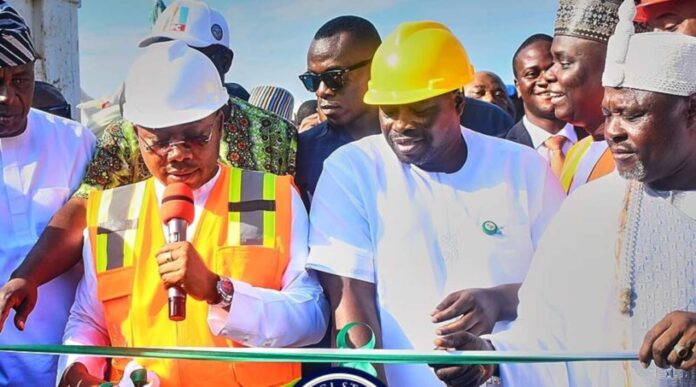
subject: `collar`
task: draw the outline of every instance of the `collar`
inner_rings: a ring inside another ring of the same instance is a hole
[[[525,115],[522,120],[524,125],[528,132],[531,138],[533,146],[537,150],[546,140],[554,135],[546,131],[540,127],[532,123]],[[567,123],[556,135],[561,135],[567,138],[571,144],[577,143],[578,139],[574,128],[571,124]]]
[[[222,166],[219,166],[217,171],[215,175],[207,182],[197,189],[193,191],[194,201],[194,206],[203,206],[219,177]],[[154,181],[155,185],[155,191],[157,196],[158,202],[161,202],[165,188],[165,185],[157,179],[155,177]]]

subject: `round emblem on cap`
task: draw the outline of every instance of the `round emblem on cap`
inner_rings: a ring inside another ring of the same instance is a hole
[[[219,41],[221,40],[223,36],[223,32],[222,27],[218,24],[213,24],[211,27],[211,32],[214,38]]]
[[[485,234],[489,235],[493,235],[498,234],[500,230],[498,226],[495,222],[491,221],[484,221],[482,225],[482,229]]]

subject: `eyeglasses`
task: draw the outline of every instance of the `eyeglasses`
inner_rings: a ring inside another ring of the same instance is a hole
[[[184,135],[183,139],[178,141],[172,142],[168,139],[158,140],[154,142],[149,142],[141,137],[140,138],[145,148],[149,152],[154,153],[161,157],[167,156],[174,146],[185,146],[189,148],[194,147],[202,147],[211,141],[215,128],[212,128],[208,134]]]
[[[348,72],[355,70],[370,63],[371,59],[362,61],[346,68],[328,70],[319,74],[309,71],[308,71],[298,76],[307,90],[311,92],[316,92],[319,88],[322,81],[323,83],[333,91],[337,91],[345,85],[345,77]]]
[[[47,113],[59,116],[64,118],[71,119],[71,108],[70,104],[66,104],[62,105],[39,108],[39,110],[41,110]]]

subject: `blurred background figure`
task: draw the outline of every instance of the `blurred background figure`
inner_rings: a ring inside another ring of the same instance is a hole
[[[312,99],[303,102],[298,109],[295,118],[295,124],[298,129],[298,133],[301,133],[317,125],[325,120],[325,119],[318,109],[318,99]]]
[[[545,73],[553,64],[553,58],[551,53],[552,37],[545,34],[533,34],[522,43],[513,56],[512,67],[516,89],[524,104],[521,109],[523,116],[504,138],[534,148],[547,161],[556,176],[560,176],[567,153],[571,147],[585,134],[581,129],[577,131],[573,126],[556,117],[549,89],[549,84],[545,78]]]
[[[241,99],[245,101],[249,101],[250,95],[248,91],[241,85],[233,82],[229,82],[224,84],[225,87],[230,97],[235,97]]]
[[[274,113],[280,116],[288,121],[292,121],[292,115],[294,104],[294,98],[288,90],[275,86],[264,85],[255,87],[251,90],[248,102],[253,105]]]
[[[513,117],[516,117],[514,105],[507,92],[507,87],[500,77],[494,73],[487,71],[480,71],[475,74],[474,80],[465,86],[465,92],[467,97],[478,99],[497,105]]]
[[[122,114],[123,92],[123,85],[120,85],[118,89],[110,95],[105,97],[89,100],[81,103],[77,106],[80,111],[80,122],[87,127],[99,138],[108,125],[121,118]]]
[[[40,81],[35,81],[32,107],[39,110],[68,119],[71,119],[71,107],[58,88],[46,82]]]
[[[515,122],[519,122],[524,115],[524,103],[522,99],[518,93],[514,84],[506,84],[506,89],[508,96],[510,99],[514,108],[516,114],[513,118]]]
[[[677,32],[692,36],[696,36],[696,1],[692,0],[640,0],[637,10],[635,21],[639,23],[644,23],[651,29],[659,31],[666,31]]]

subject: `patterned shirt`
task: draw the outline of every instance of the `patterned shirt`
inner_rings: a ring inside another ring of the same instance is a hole
[[[297,133],[296,129],[291,123],[276,115],[232,96],[230,101],[231,111],[229,119],[225,122],[220,147],[219,159],[223,164],[250,170],[269,172],[276,174],[294,174],[296,165]],[[88,167],[79,189],[73,196],[84,198],[93,190],[103,190],[138,182],[150,177],[139,150],[135,128],[131,122],[121,119],[107,126],[98,143],[93,158]]]

